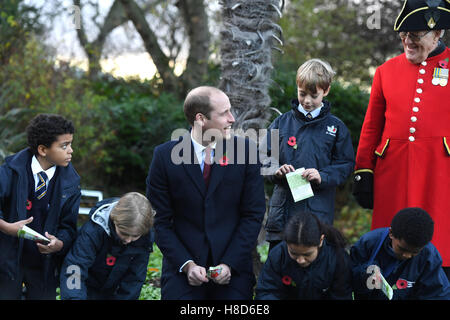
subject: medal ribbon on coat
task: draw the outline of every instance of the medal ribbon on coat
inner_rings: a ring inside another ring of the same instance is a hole
[[[448,58],[439,62],[439,67],[435,68],[434,69],[433,75],[432,84],[436,86],[439,85],[443,87],[447,85],[448,84],[449,74],[449,69],[447,68],[449,59]]]

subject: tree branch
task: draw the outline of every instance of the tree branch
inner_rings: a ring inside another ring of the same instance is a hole
[[[207,73],[209,54],[210,34],[208,26],[208,18],[203,0],[179,0],[177,4],[185,23],[186,32],[188,36],[190,45],[189,54],[186,65],[186,69],[183,75],[183,80],[186,91],[191,88],[200,85],[204,80],[204,78]]]
[[[144,43],[145,48],[150,55],[163,81],[166,88],[175,89],[176,85],[176,78],[173,73],[173,69],[169,66],[170,59],[166,56],[159,46],[156,35],[154,33],[151,29],[145,18],[145,16],[141,8],[132,0],[120,0],[128,17],[133,23],[136,29],[140,35]]]

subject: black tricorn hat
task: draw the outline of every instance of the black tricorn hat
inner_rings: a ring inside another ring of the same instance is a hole
[[[437,30],[450,29],[450,0],[405,0],[401,11],[395,22],[394,27],[394,31],[416,31]]]

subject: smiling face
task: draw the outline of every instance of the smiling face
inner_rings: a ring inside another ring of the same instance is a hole
[[[58,136],[57,135],[57,140],[52,143],[50,147],[47,147],[43,145],[38,145],[38,153],[37,158],[42,168],[42,169],[46,170],[52,166],[56,165],[64,167],[68,166],[72,158],[73,149],[72,148],[73,134],[63,134]]]
[[[425,31],[419,32],[411,32],[409,33],[401,32],[400,35],[402,43],[406,57],[410,62],[414,64],[418,64],[424,61],[432,51],[436,48],[440,35],[440,31],[433,31],[429,32]]]
[[[221,92],[213,92],[210,97],[210,101],[211,109],[209,116],[201,115],[199,117],[202,126],[203,140],[205,142],[208,144],[211,142],[209,138],[211,136],[218,136],[214,132],[219,134],[223,138],[228,140],[231,136],[231,127],[235,120],[231,112],[231,105],[229,99],[225,93]],[[205,132],[212,129],[212,131],[215,131],[210,134],[205,134]]]

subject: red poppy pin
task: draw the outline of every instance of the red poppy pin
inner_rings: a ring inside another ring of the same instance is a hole
[[[113,255],[108,254],[106,260],[106,265],[110,266],[114,266],[116,261],[116,257],[112,256]]]
[[[292,136],[288,139],[287,144],[292,147],[294,148],[292,149],[297,149],[296,137],[294,136]]]
[[[396,289],[404,289],[413,287],[414,283],[414,282],[399,278],[396,282],[393,288]]]
[[[438,62],[440,68],[447,69],[448,69],[449,59],[450,58],[447,58]]]
[[[226,155],[226,153],[219,161],[220,166],[227,166],[228,164],[229,160]]]
[[[28,211],[31,210],[32,206],[32,202],[29,200],[27,200],[26,204],[26,208]]]
[[[283,284],[289,286],[291,285],[295,287],[296,285],[296,284],[292,279],[290,276],[286,275],[287,276],[283,276],[282,279],[281,278]]]

